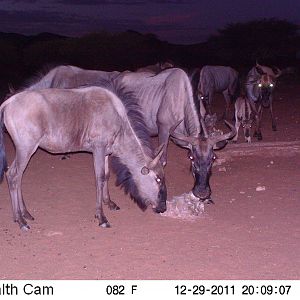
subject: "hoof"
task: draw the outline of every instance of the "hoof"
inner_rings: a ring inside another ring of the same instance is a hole
[[[20,225],[20,227],[21,231],[26,232],[30,230],[30,226],[26,224],[24,225]]]
[[[258,133],[257,138],[259,141],[262,140],[262,136],[263,135],[259,134]]]
[[[110,226],[109,222],[105,222],[101,224],[99,224],[100,227],[107,228],[111,228],[111,224]]]
[[[275,131],[277,131],[277,127],[276,126],[272,126],[272,130]]]
[[[237,143],[237,140],[231,140],[230,143],[235,144]]]
[[[257,137],[258,135],[259,134],[255,131],[253,135],[253,137]]]

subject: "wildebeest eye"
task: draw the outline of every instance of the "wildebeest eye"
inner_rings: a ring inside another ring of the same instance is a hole
[[[194,160],[194,157],[191,155],[188,156],[190,160]]]
[[[269,86],[272,87],[275,85],[272,83],[271,82]]]
[[[201,96],[200,99],[203,100],[204,98],[204,96]]]
[[[262,87],[262,84],[260,83],[259,82],[258,87]]]
[[[159,183],[161,183],[161,178],[157,176],[156,178],[156,182]]]

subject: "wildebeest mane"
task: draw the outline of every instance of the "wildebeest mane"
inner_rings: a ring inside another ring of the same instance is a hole
[[[143,150],[150,158],[154,158],[154,153],[151,142],[148,128],[144,122],[144,118],[137,100],[133,92],[127,89],[116,81],[100,80],[97,82],[97,86],[105,87],[109,90],[115,93],[122,102],[126,110],[129,121],[136,135],[142,143]],[[116,185],[124,189],[125,193],[130,195],[131,199],[144,211],[147,207],[144,200],[140,195],[137,186],[129,169],[126,165],[126,162],[122,161],[121,158],[114,155],[112,155],[111,163],[113,171],[116,175]]]
[[[9,85],[9,91],[6,95],[4,99],[4,101],[16,94],[21,92],[29,88],[33,85],[37,83],[50,71],[56,67],[60,65],[61,64],[56,64],[52,63],[54,64],[48,64],[44,66],[37,72],[28,79],[26,79],[24,83],[19,87],[16,89],[11,85]],[[40,89],[45,88],[45,86],[41,86]]]

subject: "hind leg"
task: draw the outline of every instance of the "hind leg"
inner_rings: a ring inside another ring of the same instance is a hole
[[[18,223],[20,228],[23,230],[27,230],[30,228],[25,219],[25,218],[33,220],[33,218],[27,209],[22,196],[21,186],[23,173],[28,163],[31,156],[34,151],[26,151],[26,149],[20,149],[16,146],[16,157],[14,161],[9,169],[6,174],[12,204],[13,214],[14,221]]]
[[[230,108],[231,101],[231,97],[228,90],[225,90],[223,93],[223,95],[225,99],[225,110],[222,117],[225,121],[226,120],[229,118]]]
[[[108,156],[105,156],[105,178],[103,190],[103,196],[104,204],[108,205],[108,207],[112,210],[119,210],[120,208],[117,204],[110,199],[110,196],[108,188],[108,181],[110,176],[109,165]]]

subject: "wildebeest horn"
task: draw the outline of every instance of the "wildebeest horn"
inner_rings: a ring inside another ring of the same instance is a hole
[[[174,133],[170,135],[175,139],[183,141],[191,145],[196,145],[200,142],[198,142],[198,137],[186,136],[182,134],[181,134]]]
[[[276,74],[274,74],[276,78],[280,76],[282,73],[282,71],[277,67],[275,67],[276,70]]]
[[[182,134],[176,133],[174,132],[175,130],[183,120],[180,121],[180,122],[173,126],[170,130],[170,136],[175,139],[186,142],[187,143],[191,145],[197,145],[198,143],[198,137],[186,136]]]
[[[200,121],[203,131],[205,139],[206,138],[208,138],[208,134],[207,129],[205,123],[202,116],[201,118],[200,116]]]
[[[8,89],[10,94],[14,94],[15,92],[15,90],[12,84],[9,83],[8,85]]]
[[[235,126],[232,125],[232,124],[225,120],[226,125],[231,129],[231,131],[225,134],[222,134],[217,136],[209,137],[208,139],[211,146],[212,144],[212,146],[221,141],[227,140],[231,138],[236,135],[236,131]]]
[[[157,153],[154,159],[150,162],[148,167],[150,168],[148,169],[152,169],[155,168],[157,164],[158,164],[163,153],[164,148],[165,144],[161,144],[157,149],[156,153]]]

